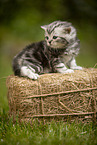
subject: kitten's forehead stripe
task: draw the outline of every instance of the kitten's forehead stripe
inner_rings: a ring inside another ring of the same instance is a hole
[[[56,21],[48,25],[48,29],[47,30],[48,34],[51,34],[55,29],[55,28],[63,26],[67,27],[71,26],[71,23],[65,22]]]

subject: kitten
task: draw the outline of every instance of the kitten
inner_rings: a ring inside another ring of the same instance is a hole
[[[13,70],[15,75],[20,76],[25,76],[31,79],[32,79],[36,80],[39,76],[40,74],[47,73],[52,73],[56,72],[61,73],[72,73],[74,69],[78,69],[81,70],[82,68],[76,64],[75,56],[79,53],[80,45],[79,39],[76,36],[76,30],[72,25],[71,23],[67,22],[60,21],[56,21],[48,25],[41,26],[41,28],[45,30],[45,40],[35,43],[33,43],[25,48],[18,54],[14,57],[13,62]],[[69,69],[67,68],[68,66],[69,68]]]

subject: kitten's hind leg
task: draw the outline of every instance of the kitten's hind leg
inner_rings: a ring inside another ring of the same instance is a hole
[[[75,58],[72,59],[72,60],[67,63],[69,64],[67,64],[70,69],[77,70],[82,70],[82,67],[81,66],[77,66]]]
[[[25,76],[29,78],[34,80],[38,79],[39,76],[36,72],[35,74],[35,70],[33,68],[26,66],[22,66],[21,69],[21,76]]]

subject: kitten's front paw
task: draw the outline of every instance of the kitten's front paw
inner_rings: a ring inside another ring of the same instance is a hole
[[[74,71],[72,69],[68,69],[63,72],[65,73],[74,73]]]
[[[71,67],[71,69],[76,70],[80,70],[84,69],[80,66],[73,66],[75,67]]]
[[[28,66],[23,66],[21,69],[21,76],[25,76],[31,79],[36,80],[38,79],[39,75],[35,73],[34,69],[32,69],[32,70],[27,67]]]
[[[31,79],[36,80],[39,78],[39,75],[35,73],[31,72],[30,72],[27,77]]]
[[[68,73],[74,73],[74,70],[70,69],[68,69],[65,67],[63,68],[57,69],[57,72],[61,73],[65,73],[63,74]]]

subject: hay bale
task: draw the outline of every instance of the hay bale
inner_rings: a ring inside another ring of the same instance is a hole
[[[12,75],[8,77],[6,82],[8,90],[8,97],[10,112],[10,114],[14,116],[18,114],[20,120],[29,120],[32,118],[39,118],[37,119],[44,118],[42,119],[58,118],[63,117],[65,120],[67,116],[71,116],[71,119],[73,119],[73,116],[84,116],[84,119],[91,117],[91,115],[96,117],[97,109],[96,102],[97,104],[97,69],[90,68],[90,69],[77,70],[76,69],[74,73],[68,74],[61,74],[57,73],[49,74],[45,74],[41,75],[39,79],[36,81],[31,80],[27,78],[19,77]]]

